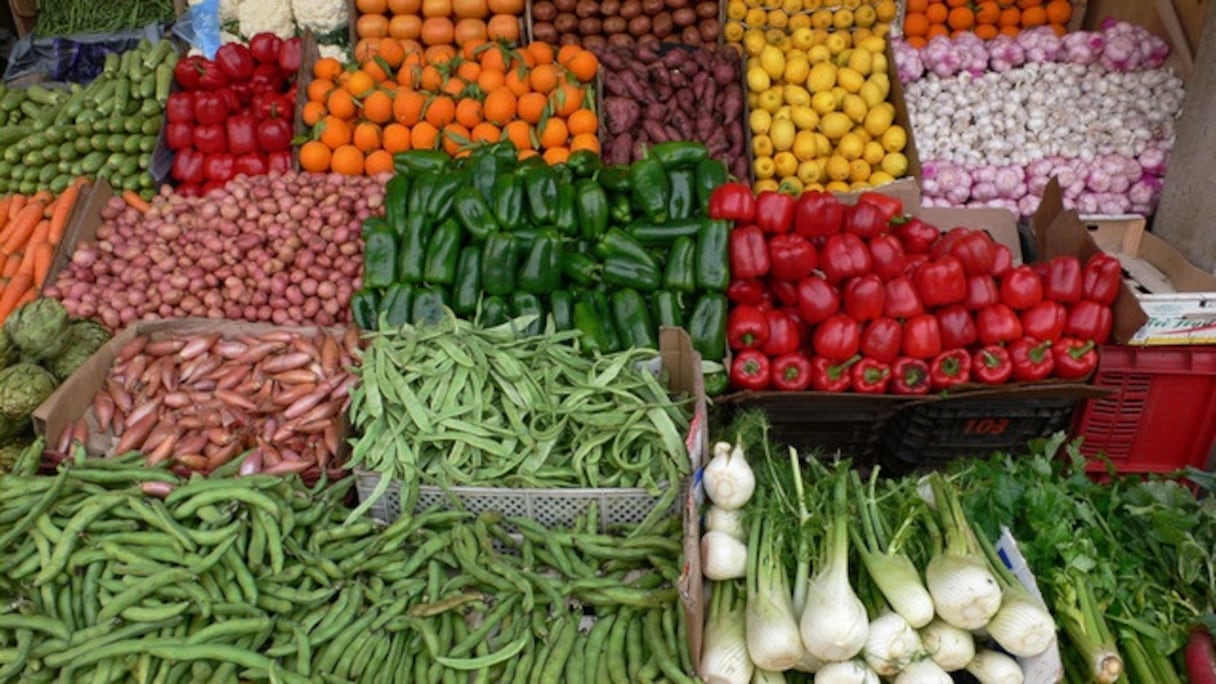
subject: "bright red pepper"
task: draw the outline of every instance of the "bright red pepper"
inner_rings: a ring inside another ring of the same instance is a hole
[[[261,32],[253,36],[250,40],[249,46],[252,55],[257,62],[265,64],[273,64],[277,66],[279,53],[283,40],[273,33],[267,32]]]
[[[176,122],[170,122],[165,127],[165,138],[167,146],[171,150],[176,151],[188,148],[193,144],[193,127],[190,123]]]
[[[815,357],[812,361],[812,379],[811,388],[817,391],[842,392],[849,390],[851,382],[850,368],[860,359],[855,356],[846,360],[840,361],[823,357]]]
[[[174,189],[174,194],[184,197],[197,197],[201,195],[201,186],[197,184],[187,183],[177,185]]]
[[[868,247],[871,257],[872,271],[885,282],[903,274],[906,259],[903,246],[895,236],[887,234],[875,237],[869,240]]]
[[[186,123],[191,123],[195,121],[194,106],[194,93],[187,91],[180,91],[169,95],[165,105],[166,120],[171,123],[177,122]]]
[[[996,280],[989,274],[978,274],[967,277],[967,294],[963,301],[963,305],[970,310],[976,311],[1000,302],[1000,295]]]
[[[933,390],[939,391],[962,385],[970,380],[972,361],[970,354],[964,349],[952,349],[935,356],[930,365],[930,379]]]
[[[294,157],[291,149],[269,152],[268,157],[269,172],[283,174],[294,170]]]
[[[771,363],[771,379],[773,387],[780,391],[804,391],[810,387],[813,373],[810,359],[804,354],[800,352],[790,352],[777,357]]]
[[[770,362],[767,356],[756,349],[740,351],[734,358],[731,365],[730,379],[733,386],[739,389],[757,391],[767,389],[771,379]]]
[[[259,119],[272,119],[279,118],[291,120],[293,116],[294,101],[285,95],[275,92],[262,92],[252,97],[252,113]]]
[[[764,312],[769,326],[769,330],[766,342],[760,348],[765,354],[771,357],[775,357],[798,350],[802,345],[802,340],[798,325],[783,310],[771,309]]]
[[[952,305],[941,309],[936,314],[939,324],[942,347],[947,350],[969,347],[978,340],[978,330],[970,312],[964,307],[960,305]]]
[[[1099,360],[1098,353],[1093,340],[1083,340],[1072,337],[1066,337],[1061,339],[1053,345],[1052,349],[1055,365],[1055,372],[1058,377],[1065,379],[1080,379],[1089,376],[1097,367]]]
[[[840,294],[838,290],[821,278],[814,275],[799,282],[797,287],[799,311],[808,325],[814,325],[820,323],[839,311],[841,304]]]
[[[256,132],[257,126],[257,120],[252,115],[242,114],[229,117],[224,125],[227,138],[228,151],[236,155],[245,155],[259,150]]]
[[[291,125],[286,119],[268,119],[260,122],[257,127],[257,141],[260,148],[267,152],[273,152],[290,149],[292,141],[292,130]]]
[[[1069,310],[1064,332],[1068,335],[1086,340],[1092,340],[1097,344],[1105,344],[1109,339],[1113,323],[1113,316],[1110,307],[1090,300],[1083,300],[1073,305]]]
[[[1100,304],[1111,305],[1116,301],[1122,288],[1122,267],[1118,260],[1105,253],[1097,253],[1086,262],[1083,273],[1083,298]]]
[[[929,253],[936,259],[950,254],[954,244],[971,233],[972,229],[960,226],[957,226],[941,234],[939,238],[933,245]]]
[[[1045,300],[1034,306],[1021,312],[1021,319],[1024,335],[1042,340],[1058,340],[1063,334],[1068,318],[1068,311],[1063,305],[1053,301]]]
[[[200,92],[194,93],[193,104],[193,110],[194,120],[201,125],[212,125],[223,124],[227,119],[229,112],[229,107],[222,94],[215,92]]]
[[[774,235],[768,242],[769,258],[773,279],[791,282],[797,282],[811,275],[818,265],[818,254],[811,242],[801,235],[793,234]]]
[[[859,349],[864,356],[871,357],[886,363],[894,362],[899,355],[902,345],[902,327],[898,321],[890,318],[878,318],[867,324],[862,334]]]
[[[198,56],[192,56],[184,58],[177,62],[174,68],[174,78],[179,85],[186,91],[191,91],[199,89],[201,78],[204,71],[204,66],[205,58]]]
[[[212,61],[204,59],[199,63],[202,71],[198,83],[198,88],[203,91],[218,91],[225,88],[230,84],[230,80],[220,67]]]
[[[772,279],[767,281],[769,290],[779,303],[785,306],[789,306],[796,307],[800,303],[797,286],[797,282],[795,282]]]
[[[921,268],[932,261],[931,255],[918,253],[916,254],[911,253],[906,255],[905,260],[905,265],[902,273],[912,279]]]
[[[1047,262],[1037,262],[1029,265],[1029,268],[1034,271],[1035,274],[1039,276],[1041,282],[1045,283],[1049,274],[1049,270]]]
[[[792,231],[797,200],[793,197],[782,192],[772,191],[762,191],[756,199],[756,223],[765,233],[782,234]]]
[[[244,154],[236,158],[234,170],[236,174],[243,174],[247,176],[252,176],[265,175],[269,169],[268,160],[264,154],[256,152]]]
[[[708,211],[710,218],[718,220],[729,220],[741,224],[749,224],[754,223],[756,215],[756,200],[750,187],[744,184],[736,182],[728,182],[715,189],[711,194],[708,206]]]
[[[874,204],[862,202],[845,208],[843,223],[843,228],[845,232],[854,234],[864,239],[868,239],[878,236],[887,229],[888,221],[883,210]]]
[[[974,354],[972,361],[971,374],[976,381],[990,385],[1005,384],[1012,376],[1012,361],[1007,350],[1003,347],[998,345],[987,345]]]
[[[188,148],[179,151],[175,154],[171,170],[171,176],[180,183],[197,185],[202,183],[205,179],[204,167],[205,155],[194,149]]]
[[[885,393],[891,380],[891,368],[888,363],[872,358],[863,358],[851,369],[852,385],[855,392],[866,394],[878,394]]]
[[[276,66],[268,64],[262,64],[254,68],[252,76],[248,81],[251,94],[278,94],[283,90],[286,83]]]
[[[253,76],[255,61],[251,50],[241,43],[232,42],[222,45],[217,51],[215,57],[215,63],[230,81],[234,82],[247,81]]]
[[[878,318],[884,315],[885,292],[884,285],[879,277],[875,273],[852,278],[846,281],[843,290],[843,300],[845,313],[857,321],[862,322]]]
[[[1013,269],[1002,278],[1000,284],[1001,300],[1015,310],[1029,309],[1043,300],[1043,288],[1040,276],[1029,266],[1021,266]]]
[[[1018,381],[1029,382],[1042,380],[1050,376],[1054,369],[1054,359],[1051,349],[1052,341],[1041,341],[1028,337],[1023,337],[1010,343],[1008,348],[1013,367],[1013,378]]]
[[[734,227],[730,234],[729,254],[732,278],[741,279],[750,279],[762,277],[769,273],[771,263],[765,235],[758,226],[752,225]]]
[[[231,179],[235,174],[235,158],[230,154],[226,153],[206,154],[204,165],[204,174],[207,180],[219,183],[224,183]]]
[[[950,247],[949,253],[959,259],[963,266],[965,273],[969,276],[989,273],[995,260],[995,244],[987,233],[981,230],[972,230],[960,236]]]
[[[961,302],[965,299],[967,291],[966,279],[961,262],[955,257],[947,255],[939,258],[921,267],[914,275],[918,293],[924,306],[930,308]]]
[[[998,278],[1003,277],[1009,270],[1013,268],[1013,256],[1010,248],[1002,244],[997,243],[994,249],[994,260],[993,265],[990,271],[991,275]]]
[[[911,254],[929,254],[933,245],[939,238],[941,234],[937,227],[928,224],[917,218],[913,218],[895,228],[894,233],[903,246],[906,253]]]
[[[836,314],[819,324],[813,335],[812,344],[816,354],[836,361],[840,361],[856,355],[860,345],[860,326],[856,320],[844,314]]]
[[[858,197],[858,204],[868,204],[877,208],[881,211],[885,230],[886,225],[903,215],[903,208],[901,200],[896,197],[890,196],[882,193],[870,191],[862,192]]]
[[[797,305],[786,306],[781,309],[795,326],[798,331],[800,338],[803,342],[811,338],[811,330],[802,317]]]
[[[227,152],[228,148],[224,124],[216,124],[212,125],[199,125],[194,128],[192,139],[194,147],[205,154],[213,154]]]
[[[900,395],[925,395],[931,390],[929,366],[922,360],[904,357],[895,362],[892,369],[892,379],[890,387],[892,393]]]
[[[754,306],[742,305],[736,307],[729,313],[727,324],[727,335],[731,349],[760,349],[767,342],[769,333],[769,325],[767,317],[764,311]]]
[[[832,193],[818,191],[807,191],[801,195],[796,206],[794,222],[794,232],[809,239],[830,237],[842,231],[844,207]]]
[[[830,283],[837,283],[850,277],[868,274],[871,268],[871,258],[865,243],[856,235],[848,232],[829,236],[820,253],[820,269]]]
[[[917,290],[908,277],[901,275],[886,282],[884,286],[885,294],[883,315],[890,318],[905,319],[924,313],[924,308]]]
[[[302,60],[302,43],[300,37],[294,37],[283,41],[279,52],[278,63],[280,70],[284,77],[290,78],[296,75],[300,68]]]
[[[976,315],[977,328],[980,341],[985,345],[993,345],[1018,339],[1024,335],[1020,319],[1015,311],[1003,303],[999,303],[980,310]]]
[[[1067,304],[1079,301],[1082,297],[1083,283],[1083,276],[1081,264],[1075,256],[1058,256],[1051,259],[1047,265],[1048,274],[1044,282],[1044,296],[1048,299]]]
[[[902,342],[902,351],[905,356],[922,359],[929,359],[941,353],[942,349],[940,326],[936,317],[931,314],[923,314],[905,321]]]
[[[758,306],[767,300],[768,293],[762,281],[751,279],[733,279],[726,293],[731,303]]]

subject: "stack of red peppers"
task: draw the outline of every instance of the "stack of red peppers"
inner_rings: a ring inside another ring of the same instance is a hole
[[[301,39],[283,40],[271,33],[259,33],[252,38],[248,47],[239,43],[227,43],[217,51],[214,61],[198,56],[183,59],[175,66],[175,79],[181,90],[170,95],[166,105],[166,143],[176,153],[171,173],[178,186],[177,191],[185,195],[202,194],[238,175],[262,175],[272,170],[282,172],[290,171],[293,165],[292,148],[296,79],[301,60]]]
[[[732,277],[728,338],[733,354],[730,378],[735,389],[920,394],[951,389],[967,383],[990,385],[1049,378],[1079,379],[1090,374],[1097,365],[1096,347],[1109,339],[1112,323],[1111,307],[1121,288],[1121,269],[1117,259],[1100,253],[1083,265],[1074,257],[1058,257],[1034,266],[1013,266],[1011,251],[983,231],[960,227],[944,232],[917,219],[905,217],[900,200],[878,193],[863,193],[855,205],[846,207],[830,193],[808,192],[798,198],[772,191],[755,196],[745,184],[727,183],[713,193],[708,210],[712,218],[735,221],[730,246]]]

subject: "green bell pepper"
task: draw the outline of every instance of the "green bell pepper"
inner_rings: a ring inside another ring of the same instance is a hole
[[[427,198],[426,215],[433,220],[443,220],[448,217],[452,209],[457,194],[462,188],[467,187],[468,178],[467,174],[461,171],[448,171],[439,177]]]
[[[624,345],[630,348],[639,348],[658,349],[658,344],[656,330],[651,321],[646,301],[636,290],[625,288],[615,292],[612,297],[613,321]]]
[[[574,309],[576,300],[572,292],[568,290],[556,290],[550,293],[549,303],[556,331],[560,332],[574,329]]]
[[[705,374],[703,379],[704,383],[705,392],[707,396],[717,396],[726,392],[729,386],[729,378],[725,370],[721,370]]]
[[[708,158],[708,151],[705,145],[698,142],[684,141],[670,141],[655,144],[649,148],[649,156],[655,159],[668,171],[680,168],[694,168],[702,161]]]
[[[593,258],[581,252],[570,252],[563,255],[561,262],[562,275],[579,285],[591,285],[597,281],[601,265]]]
[[[654,294],[654,301],[655,317],[660,327],[684,327],[684,306],[681,293],[664,290]]]
[[[575,178],[589,178],[602,168],[602,161],[599,155],[588,150],[579,150],[572,153],[567,159],[566,164]]]
[[[655,223],[644,220],[635,222],[627,228],[628,234],[640,243],[646,246],[668,246],[674,243],[678,238],[685,237],[696,238],[700,233],[704,223],[704,219],[694,218],[674,219],[665,223]]]
[[[526,228],[515,231],[509,234],[516,240],[521,256],[528,254],[538,238],[551,233],[551,229],[543,227],[536,227],[534,228]]]
[[[694,169],[682,168],[670,170],[669,177],[671,191],[668,201],[668,214],[671,221],[686,219],[693,215],[697,205],[696,182],[696,174]]]
[[[552,223],[560,235],[579,235],[578,217],[576,207],[576,189],[574,185],[569,183],[565,183],[557,185],[556,203],[553,212]]]
[[[461,228],[455,219],[449,218],[436,227],[428,240],[424,269],[424,281],[430,284],[449,285],[455,281],[457,270],[457,263],[461,249]]]
[[[640,261],[653,260],[646,247],[622,229],[614,228],[606,232],[596,244],[594,248],[598,256],[605,259],[611,256],[625,256]]]
[[[446,290],[434,288],[419,289],[414,295],[412,305],[411,320],[414,325],[434,325],[442,322],[446,316],[445,308],[447,304]]]
[[[607,283],[649,291],[657,289],[661,283],[661,273],[657,263],[644,247],[622,230],[614,228],[608,231],[596,246],[596,252],[603,260],[603,280]]]
[[[497,296],[489,296],[484,299],[481,305],[481,308],[476,318],[476,323],[479,327],[486,328],[494,327],[507,322],[511,316],[511,311],[509,306],[504,298]]]
[[[493,215],[499,225],[503,230],[512,231],[520,229],[524,225],[525,191],[523,179],[515,173],[507,173],[497,177],[494,181],[492,191],[491,205]]]
[[[629,225],[634,219],[633,206],[630,196],[625,194],[621,194],[613,197],[610,201],[610,214],[611,222],[616,225]]]
[[[456,193],[453,204],[453,210],[460,224],[476,242],[485,240],[489,235],[499,230],[499,226],[484,198],[475,186],[470,185],[462,188]]]
[[[730,283],[729,252],[729,237],[731,226],[730,222],[718,220],[708,220],[704,225],[698,237],[696,248],[696,276],[697,286],[702,289],[722,292],[726,290]]]
[[[705,293],[698,299],[689,318],[688,329],[694,348],[701,353],[703,359],[716,361],[726,358],[726,326],[728,303],[724,295],[717,293]]]
[[[707,212],[710,197],[715,189],[729,181],[729,174],[726,166],[723,162],[716,159],[707,159],[702,161],[696,166],[697,213],[704,216]]]
[[[453,286],[452,307],[453,311],[460,316],[467,317],[475,314],[481,291],[481,246],[470,245],[463,248],[460,253],[457,265],[455,282]]]
[[[528,205],[533,224],[538,225],[547,225],[553,222],[557,199],[558,178],[556,172],[547,165],[539,165],[528,168],[524,173],[524,180]]]
[[[612,309],[608,296],[603,290],[590,290],[587,294],[600,320],[600,324],[607,341],[606,351],[613,352],[621,350],[623,341],[613,322]]]
[[[442,176],[442,172],[433,170],[422,172],[413,177],[407,196],[407,217],[416,214],[424,218],[426,213],[429,199],[433,192],[436,185]]]
[[[588,240],[598,240],[607,229],[608,221],[608,198],[603,188],[596,180],[584,179],[577,182],[574,187],[576,194],[576,218],[579,225],[579,232],[582,238]]]
[[[368,219],[365,224],[367,230],[365,235],[363,281],[365,287],[374,289],[387,287],[397,280],[397,239],[390,227],[383,219]]]
[[[378,331],[378,323],[379,299],[377,291],[364,288],[354,293],[351,298],[352,318],[359,329],[366,331]]]
[[[397,251],[397,280],[410,283],[422,283],[424,277],[428,236],[428,225],[426,219],[421,212],[411,212],[406,215],[404,231],[398,242]]]
[[[471,155],[467,167],[472,186],[485,202],[489,202],[493,196],[493,184],[501,172],[501,167],[499,158],[490,152],[488,148],[480,148]]]
[[[408,176],[399,173],[387,182],[385,192],[385,220],[398,238],[403,234],[405,227],[405,218],[408,211],[407,201],[410,185],[410,180]]]
[[[520,332],[524,335],[529,336],[539,335],[545,329],[545,310],[540,298],[530,292],[516,291],[511,298],[511,309],[513,317],[529,315],[537,315],[536,319]]]
[[[419,149],[396,153],[393,157],[395,173],[412,176],[431,171],[442,171],[446,169],[453,159],[446,152],[435,150],[425,150]]]
[[[633,204],[648,218],[653,221],[662,222],[668,220],[668,198],[670,194],[670,183],[667,173],[660,162],[653,158],[646,158],[631,164],[629,172],[629,179]]]
[[[548,294],[560,286],[562,272],[561,268],[562,252],[560,238],[551,234],[542,234],[534,241],[525,258],[518,277],[518,284],[524,291],[535,294]]]
[[[379,305],[379,311],[382,321],[391,328],[396,328],[413,321],[412,309],[413,301],[413,287],[405,283],[394,283],[386,291]]]
[[[629,169],[629,165],[619,164],[605,167],[599,173],[597,178],[604,188],[612,192],[621,193],[628,193],[630,190]]]
[[[610,323],[601,314],[591,293],[585,293],[576,300],[574,307],[574,327],[582,333],[579,341],[582,349],[594,353],[610,353],[612,349],[612,340],[605,328],[605,324]]]
[[[662,288],[676,292],[691,293],[696,292],[696,240],[692,237],[684,236],[677,239],[671,246],[665,267]]]
[[[517,239],[511,233],[494,233],[483,243],[481,258],[481,277],[483,289],[489,294],[504,296],[512,294],[516,288],[516,276],[520,252]]]

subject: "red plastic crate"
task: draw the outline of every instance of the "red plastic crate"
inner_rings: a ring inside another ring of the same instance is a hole
[[[1206,468],[1216,437],[1216,348],[1201,346],[1171,347],[1143,347],[1103,346],[1100,351],[1100,363],[1093,382],[1096,386],[1114,389],[1115,393],[1105,398],[1088,400],[1078,415],[1075,432],[1084,438],[1081,451],[1088,456],[1106,453],[1119,473],[1165,473],[1189,466]],[[1090,471],[1104,471],[1106,466],[1100,459],[1089,464]]]

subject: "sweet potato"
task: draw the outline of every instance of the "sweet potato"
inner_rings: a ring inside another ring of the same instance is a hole
[[[670,139],[662,123],[651,119],[647,119],[642,122],[642,129],[653,142],[660,142]]]
[[[723,55],[721,59],[715,61],[713,68],[713,75],[718,84],[722,86],[738,82],[738,70],[734,62],[730,61]]]
[[[686,61],[689,61],[689,52],[682,48],[677,47],[672,49],[661,58],[660,63],[662,66],[669,70],[678,68],[683,65]]]
[[[613,134],[620,134],[628,131],[635,127],[641,117],[641,108],[637,102],[626,97],[605,97],[602,103],[602,109],[609,132]]]
[[[705,141],[705,144],[710,156],[717,157],[725,153],[730,147],[730,142],[723,127],[716,127]]]
[[[667,116],[667,104],[659,102],[652,102],[647,104],[643,114],[644,119],[661,122],[665,120]]]
[[[607,148],[608,158],[606,161],[611,164],[625,164],[630,163],[633,159],[632,155],[634,144],[634,140],[629,133],[623,133],[613,139]]]
[[[743,156],[739,156],[731,159],[729,163],[731,173],[734,177],[745,181],[751,177],[751,169],[748,160]]]
[[[743,128],[741,123],[736,122],[727,126],[726,131],[727,136],[730,140],[730,146],[727,154],[731,159],[745,155],[746,136],[743,133]]]
[[[696,104],[697,100],[692,90],[688,88],[679,88],[675,94],[675,100],[682,111],[692,114],[697,110]]]
[[[686,89],[690,83],[685,72],[677,70],[670,73],[670,83],[673,88]]]
[[[697,113],[695,128],[695,140],[704,141],[708,140],[712,135],[714,130],[718,127],[713,116],[708,110],[703,109]]]
[[[645,86],[642,78],[632,71],[626,71],[620,75],[626,89],[627,94],[639,103],[646,102],[652,99],[651,90]]]
[[[668,118],[668,123],[675,128],[679,136],[677,139],[684,140],[696,140],[694,127],[691,118],[686,114],[675,107],[672,107],[673,111]]]
[[[718,88],[716,81],[711,78],[706,79],[705,87],[700,100],[704,102],[717,102]],[[717,112],[721,112],[722,110],[718,108]]]
[[[704,96],[706,82],[710,79],[710,75],[706,73],[702,72],[693,77],[691,84],[691,91],[697,101],[702,102],[712,102],[705,99]]]
[[[731,121],[741,118],[744,103],[742,90],[740,84],[736,83],[727,84],[722,94],[722,102],[720,109],[724,120]]]

